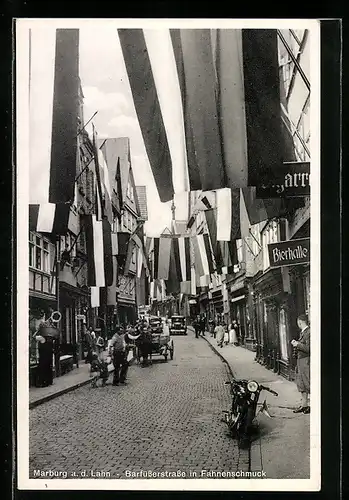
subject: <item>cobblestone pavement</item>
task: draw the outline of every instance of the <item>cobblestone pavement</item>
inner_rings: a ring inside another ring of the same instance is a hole
[[[30,410],[30,478],[34,477],[34,470],[62,472],[70,478],[91,477],[91,470],[95,476],[125,479],[127,471],[151,470],[155,472],[166,472],[183,471],[187,477],[203,477],[201,470],[227,471],[248,470],[248,451],[238,449],[237,443],[228,436],[224,423],[220,421],[222,409],[228,409],[230,400],[228,388],[224,385],[227,375],[224,365],[203,339],[196,339],[190,334],[184,337],[174,337],[175,347],[175,358],[165,363],[162,358],[156,357],[151,367],[143,368],[137,365],[130,366],[127,386],[96,388],[85,386]]]

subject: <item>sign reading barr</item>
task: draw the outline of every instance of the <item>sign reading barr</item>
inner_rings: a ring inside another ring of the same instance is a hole
[[[298,239],[269,244],[268,247],[270,267],[280,267],[308,263],[310,262],[310,238],[305,238],[303,239]]]
[[[256,192],[256,197],[262,199],[280,197],[301,197],[310,195],[310,162],[286,162],[280,169],[280,181],[275,181],[272,180],[267,184],[257,187]]]

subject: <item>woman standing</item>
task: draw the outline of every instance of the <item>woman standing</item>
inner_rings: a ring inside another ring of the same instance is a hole
[[[224,335],[224,329],[219,320],[218,323],[216,327],[215,328],[215,332],[218,346],[222,348],[223,347]]]
[[[232,345],[236,346],[237,344],[237,336],[236,331],[234,325],[234,321],[233,323],[229,325],[229,343]]]

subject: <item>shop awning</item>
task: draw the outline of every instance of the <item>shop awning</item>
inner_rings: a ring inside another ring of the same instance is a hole
[[[245,295],[240,295],[242,296],[235,297],[231,299],[231,302],[235,302],[245,299]]]

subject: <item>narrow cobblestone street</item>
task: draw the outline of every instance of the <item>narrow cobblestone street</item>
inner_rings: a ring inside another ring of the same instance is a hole
[[[68,478],[95,477],[126,478],[129,473],[145,470],[174,472],[180,470],[188,477],[206,477],[201,475],[201,470],[248,471],[249,463],[248,451],[238,449],[237,443],[228,437],[224,424],[220,421],[222,409],[229,408],[229,389],[223,384],[228,377],[223,363],[203,339],[195,339],[190,331],[188,337],[174,337],[175,347],[175,359],[164,362],[163,357],[154,357],[152,367],[142,368],[135,364],[130,367],[127,386],[112,387],[110,378],[107,387],[94,389],[87,385],[30,410],[30,477],[38,477],[33,471],[54,471],[66,474]]]

